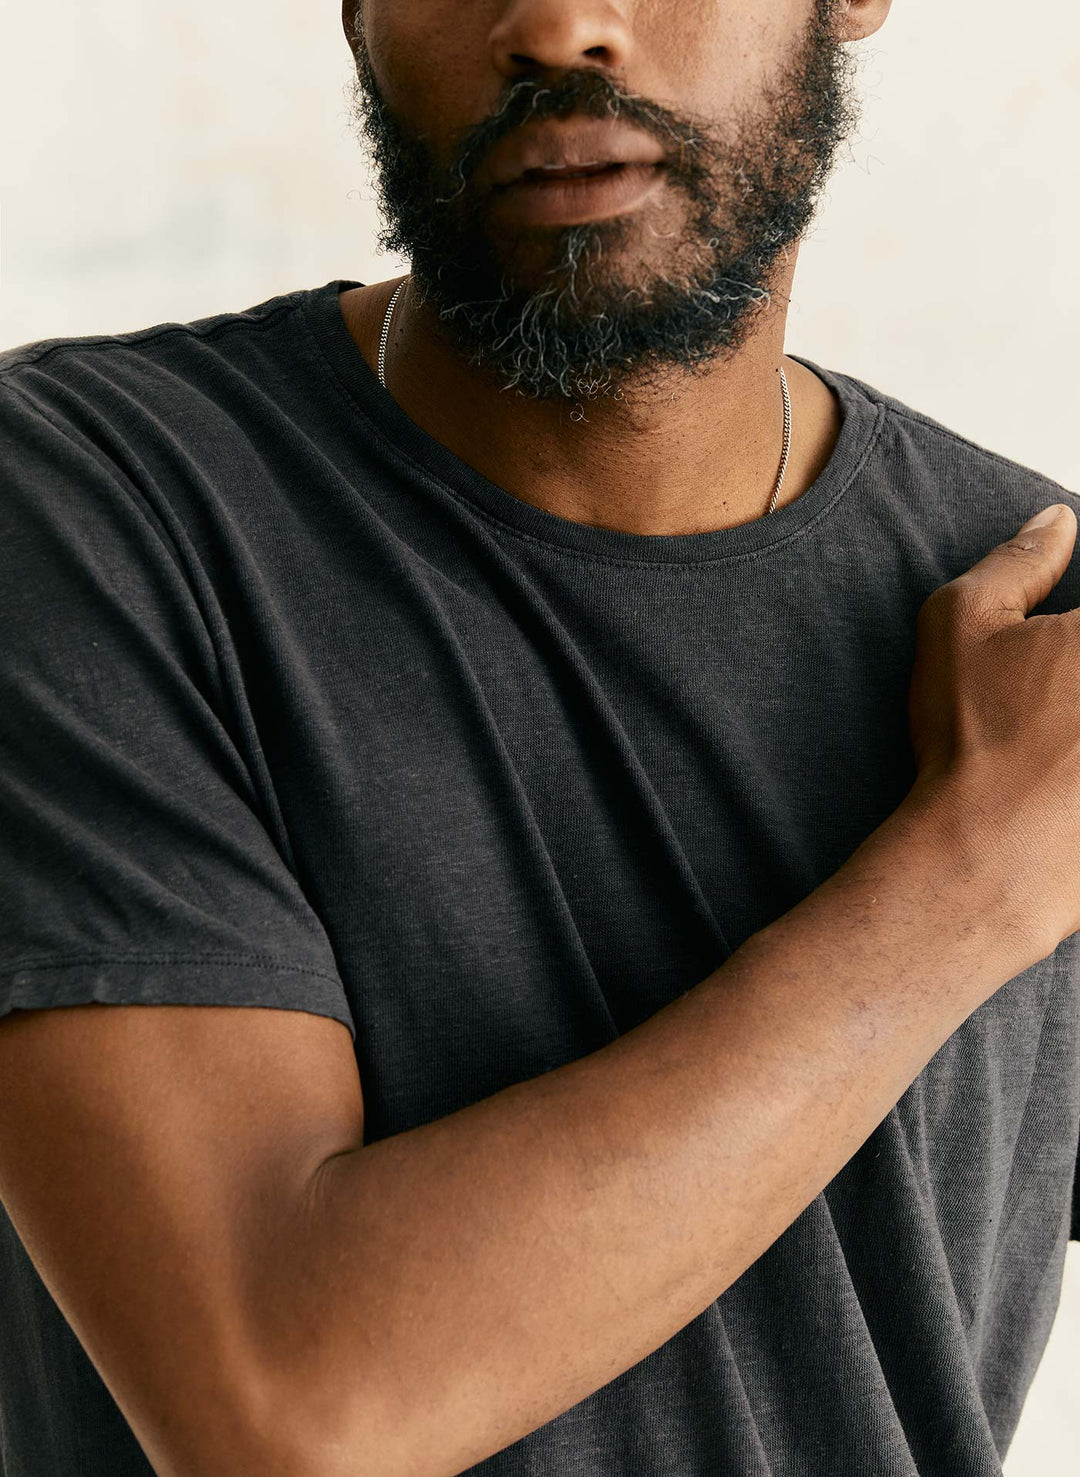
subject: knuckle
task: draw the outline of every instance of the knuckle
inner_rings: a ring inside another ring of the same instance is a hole
[[[1020,559],[1029,561],[1033,558],[1042,556],[1045,551],[1045,544],[1036,534],[1031,533],[1017,535],[999,546],[999,550],[1004,557],[1012,559]]]
[[[936,619],[953,619],[962,614],[979,601],[980,597],[977,585],[973,585],[964,575],[940,586],[931,592],[924,603],[923,610]]]
[[[1004,592],[981,580],[974,580],[963,575],[935,589],[924,603],[919,615],[923,623],[935,627],[952,628],[986,623],[1001,611],[1013,608]]]

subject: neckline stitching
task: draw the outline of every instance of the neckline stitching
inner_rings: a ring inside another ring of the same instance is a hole
[[[667,569],[682,569],[689,573],[700,566],[753,560],[787,547],[812,530],[832,511],[849,490],[854,480],[863,467],[879,437],[887,412],[885,406],[877,406],[874,423],[868,433],[865,447],[829,501],[801,525],[780,538],[755,548],[684,560],[658,560],[626,559],[585,550],[568,549],[527,531],[505,523],[481,509],[476,510],[506,530],[510,536],[527,542],[540,544],[551,553],[573,559],[582,559],[601,564],[615,565],[622,568]],[[727,530],[712,530],[706,532],[723,532]]]
[[[869,400],[875,409],[875,418],[867,433],[863,449],[829,501],[811,517],[787,535],[756,548],[685,559],[648,560],[618,557],[589,550],[567,548],[536,533],[522,529],[478,503],[414,457],[411,451],[397,445],[366,403],[348,386],[312,324],[307,307],[318,310],[318,297],[325,289],[314,289],[305,301],[296,303],[307,340],[317,351],[319,361],[329,373],[337,394],[351,413],[359,410],[388,460],[399,472],[408,471],[429,489],[448,495],[457,506],[512,538],[534,545],[568,560],[633,569],[682,569],[688,571],[698,567],[753,559],[790,545],[817,525],[841,500],[866,462],[879,437],[888,409],[882,401]],[[334,304],[346,335],[349,331],[336,298]],[[349,334],[349,340],[370,375],[370,368]],[[467,471],[487,482],[482,473],[462,462]],[[432,444],[452,455],[435,437]],[[339,292],[336,280],[327,286]],[[535,506],[522,502],[524,508]]]

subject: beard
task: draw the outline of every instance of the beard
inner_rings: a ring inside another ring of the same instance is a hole
[[[778,262],[807,229],[840,145],[852,134],[859,118],[853,83],[854,62],[831,24],[836,0],[815,0],[815,10],[777,82],[724,132],[621,89],[609,75],[592,68],[564,72],[554,84],[529,77],[508,84],[496,111],[457,141],[449,164],[440,164],[428,143],[389,109],[376,81],[357,12],[352,104],[360,141],[370,153],[381,223],[377,246],[410,259],[412,294],[435,313],[440,332],[459,354],[501,387],[536,399],[582,402],[661,385],[676,371],[691,375],[737,353],[770,303]],[[676,229],[662,236],[649,223],[652,200],[640,210],[582,224],[501,229],[490,220],[490,194],[474,184],[477,169],[497,143],[526,122],[571,115],[603,117],[636,127],[660,141],[666,153],[664,193],[684,202]]]

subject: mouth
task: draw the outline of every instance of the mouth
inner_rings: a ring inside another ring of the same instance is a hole
[[[574,166],[562,165],[544,165],[526,170],[507,186],[502,188],[509,188],[515,185],[534,182],[545,183],[592,177],[601,174],[619,171],[627,166],[622,162],[595,161]]]
[[[493,187],[493,204],[496,211],[520,225],[559,225],[578,224],[622,214],[638,207],[661,187],[667,169],[663,163],[615,162],[596,161],[588,164],[569,166],[543,166],[527,169],[513,181]]]
[[[495,192],[510,191],[522,185],[562,185],[568,180],[594,179],[598,176],[611,176],[634,166],[622,161],[595,160],[586,164],[541,164],[531,170],[527,170],[505,185],[495,185]]]

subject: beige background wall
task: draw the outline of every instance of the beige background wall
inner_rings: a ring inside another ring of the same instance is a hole
[[[6,5],[0,49],[0,347],[55,336],[116,332],[247,307],[282,292],[344,276],[367,282],[395,275],[408,264],[374,255],[372,188],[349,126],[344,91],[350,68],[336,0],[289,4],[282,0],[188,0],[184,6],[149,6],[142,0]],[[1009,0],[897,0],[880,35],[861,46],[864,121],[802,250],[788,330],[788,350],[869,381],[976,441],[1041,471],[1080,494],[1080,379],[1073,346],[1080,337],[1080,299],[1076,287],[1080,217],[1080,6],[1064,0],[1024,8]],[[1006,1468],[1008,1477],[1069,1477],[1080,1470],[1080,1246],[1070,1247],[1062,1306]]]

